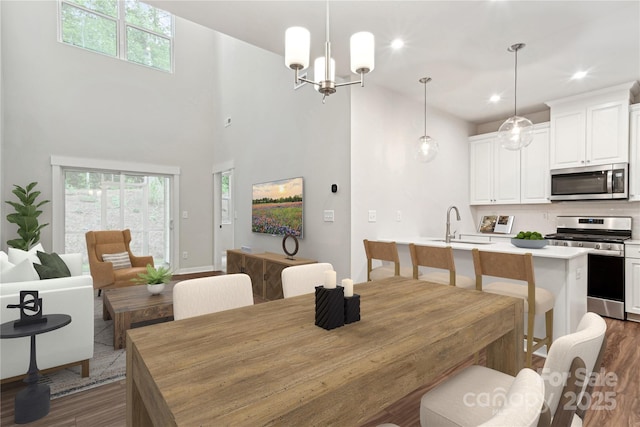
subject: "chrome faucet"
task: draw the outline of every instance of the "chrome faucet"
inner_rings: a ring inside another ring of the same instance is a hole
[[[445,236],[445,241],[446,243],[450,243],[452,237],[455,238],[455,230],[452,236],[452,233],[451,235],[450,228],[450,213],[452,209],[456,211],[456,217],[457,221],[461,220],[459,212],[457,207],[455,206],[450,206],[447,211],[446,229]]]

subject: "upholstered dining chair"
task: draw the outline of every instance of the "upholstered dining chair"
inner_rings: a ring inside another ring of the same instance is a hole
[[[367,281],[378,280],[389,277],[397,276],[401,276],[409,278],[413,277],[413,271],[409,268],[401,268],[396,242],[371,241],[364,239],[364,244],[367,261]],[[373,268],[373,260],[383,261],[382,265]],[[388,264],[389,262],[394,264]]]
[[[137,256],[133,255],[130,248],[131,234],[130,229],[120,230],[88,231],[85,235],[90,271],[93,281],[94,289],[99,289],[99,295],[103,288],[108,288],[134,285],[131,279],[137,278],[139,273],[145,272],[148,264],[154,266],[153,256]]]
[[[453,425],[488,427],[546,427],[549,423],[548,411],[545,402],[545,388],[544,381],[538,373],[528,368],[523,368],[511,382],[507,388],[501,389],[501,400],[505,403],[499,408],[494,408],[494,413],[489,419],[481,420],[474,417],[469,417],[469,422],[464,424],[453,424],[446,418],[429,420],[429,427],[443,427]],[[468,412],[473,412],[474,406],[485,406],[484,401],[480,400],[485,396],[470,393],[466,398]],[[377,425],[377,427],[400,427],[396,424],[387,423]]]
[[[173,303],[174,319],[178,320],[221,311],[252,305],[254,302],[250,276],[241,273],[205,277],[181,281],[175,284],[173,291]]]
[[[469,289],[475,289],[475,280],[470,277],[456,274],[453,250],[450,246],[440,247],[417,245],[411,243],[409,246],[413,267],[413,278],[427,281]],[[421,266],[444,270],[448,272],[437,271],[427,273],[420,275],[419,268]]]
[[[480,251],[474,247],[472,254],[476,278],[476,289],[482,291],[515,297],[524,299],[524,310],[526,314],[526,344],[525,367],[531,367],[532,361],[532,355],[534,351],[546,345],[548,353],[553,341],[553,309],[555,302],[555,296],[550,291],[536,286],[534,272],[532,253],[518,254]],[[534,325],[535,315],[545,313],[545,337],[537,339],[534,335],[535,330]],[[525,282],[525,284],[497,281],[483,286],[483,276],[489,276],[510,279]]]
[[[574,427],[582,425],[582,421],[575,409],[581,405],[583,392],[594,383],[593,375],[597,375],[606,345],[606,323],[598,314],[587,312],[581,320],[576,332],[558,338],[551,347],[541,371],[541,376],[545,384],[544,390],[545,400],[552,426],[557,427],[570,425]],[[490,419],[499,408],[501,398],[514,382],[514,377],[483,366],[471,365],[423,395],[420,407],[420,422],[422,427],[435,426],[474,426]],[[483,405],[470,405],[474,396],[482,397]]]
[[[293,266],[283,269],[281,275],[284,298],[292,297],[305,294],[314,293],[316,286],[324,284],[324,275],[325,271],[333,270],[332,264],[328,263],[314,263],[312,264],[306,264],[297,266]]]

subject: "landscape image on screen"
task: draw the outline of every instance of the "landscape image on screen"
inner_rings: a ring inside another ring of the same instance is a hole
[[[302,239],[303,223],[303,177],[294,178],[268,182],[253,185],[252,198],[252,232],[275,235],[284,235],[289,234]]]

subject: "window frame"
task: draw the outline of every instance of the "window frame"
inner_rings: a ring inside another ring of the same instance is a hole
[[[174,41],[175,37],[175,15],[163,9],[154,6],[139,0],[137,1],[155,9],[161,10],[169,14],[171,19],[171,35],[169,36],[132,23],[127,22],[124,4],[126,0],[117,0],[117,17],[113,17],[94,10],[89,9],[70,0],[57,0],[57,31],[58,41],[62,44],[109,57],[114,58],[155,70],[168,73],[173,74],[175,69]],[[111,55],[106,53],[65,42],[63,38],[62,10],[63,4],[97,16],[104,19],[108,19],[116,23],[116,55]],[[163,69],[131,60],[128,58],[127,39],[127,28],[131,27],[134,29],[169,41],[169,54],[170,58],[169,70]]]
[[[170,237],[169,243],[172,266],[176,270],[180,268],[179,246],[179,238],[180,234],[179,225],[180,221],[175,221],[179,216],[179,208],[180,168],[176,166],[171,166],[81,158],[62,156],[51,156],[52,176],[52,251],[60,253],[64,252],[65,244],[65,231],[66,227],[64,206],[65,194],[65,169],[83,169],[111,173],[167,175],[171,178],[170,190],[172,195],[169,204],[170,223],[169,227]]]

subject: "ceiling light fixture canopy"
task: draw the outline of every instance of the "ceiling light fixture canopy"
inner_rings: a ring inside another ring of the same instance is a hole
[[[427,103],[426,86],[432,79],[429,77],[424,77],[418,80],[424,85],[424,135],[419,138],[417,144],[417,149],[415,154],[418,161],[425,163],[432,161],[438,153],[439,149],[439,145],[434,139],[427,135]]]
[[[324,57],[318,57],[314,62],[314,80],[310,80],[300,76],[300,71],[306,69],[309,65],[310,43],[310,32],[304,27],[291,27],[286,30],[285,37],[285,65],[295,71],[295,84],[298,85],[302,82],[313,84],[318,91],[323,95],[323,103],[327,96],[336,92],[336,88],[348,85],[359,84],[364,88],[364,75],[374,69],[375,63],[374,55],[375,45],[374,35],[369,32],[359,32],[352,35],[350,39],[351,67],[352,72],[360,75],[360,80],[341,83],[335,83],[335,62],[331,55],[329,14],[329,2],[326,1],[326,36]]]
[[[517,115],[517,55],[519,50],[525,47],[525,43],[517,43],[509,47],[507,51],[515,53],[515,67],[514,90],[514,115],[506,120],[499,128],[497,138],[503,148],[515,151],[527,146],[533,141],[533,125],[531,121],[526,118]]]

